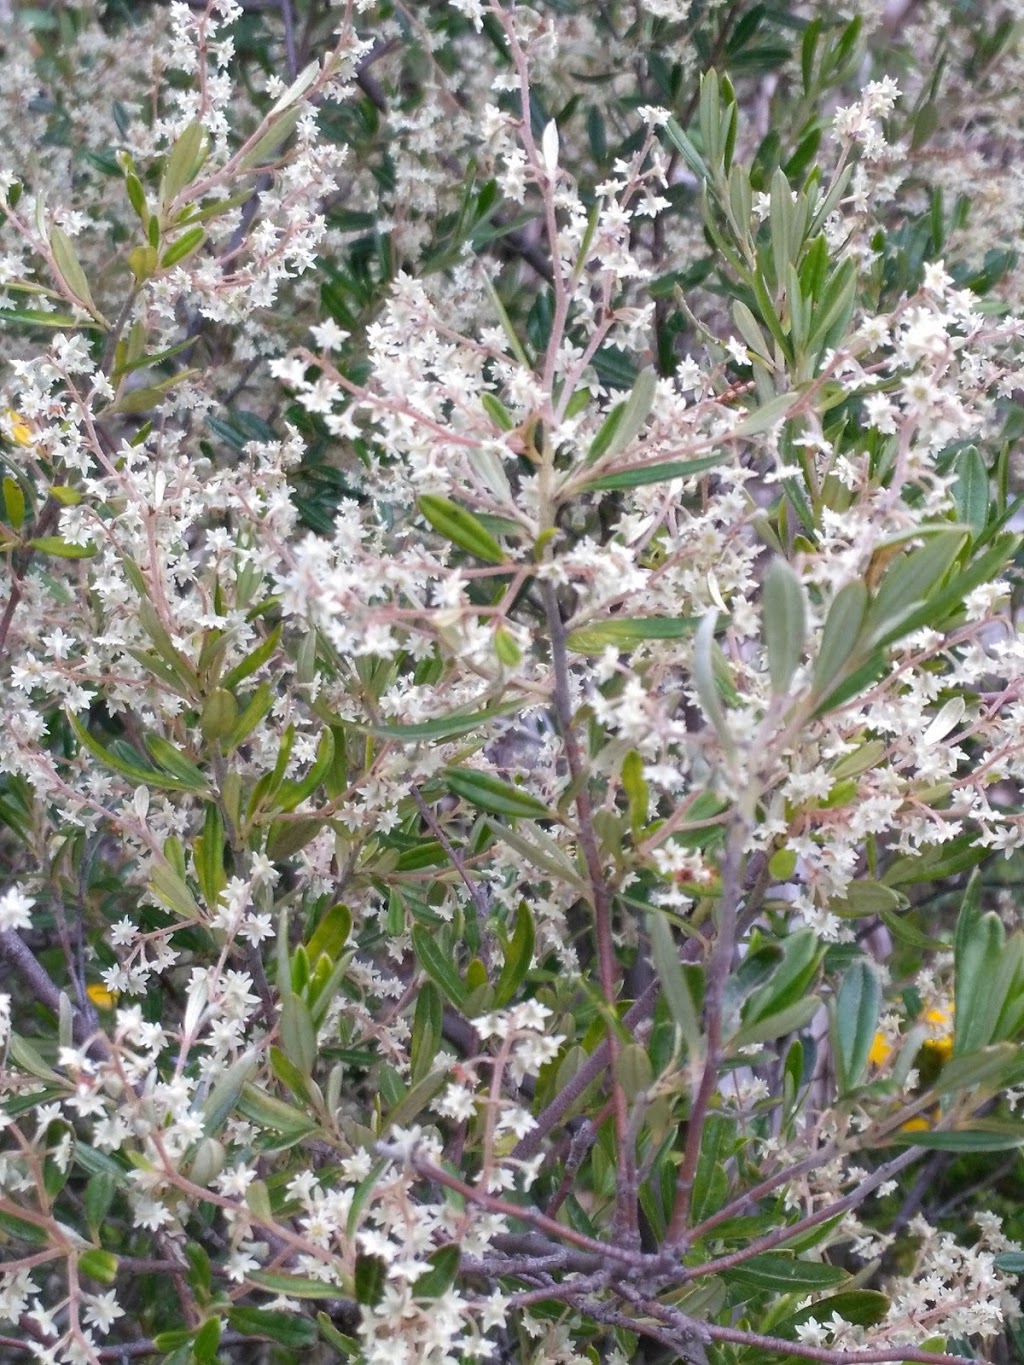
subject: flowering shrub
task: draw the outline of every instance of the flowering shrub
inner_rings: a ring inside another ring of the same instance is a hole
[[[741,4],[378,3],[15,4],[1,22],[0,292],[2,517],[0,886],[0,1336],[7,1356],[45,1361],[441,1361],[930,1362],[1021,1357],[1024,940],[1013,899],[1024,838],[1024,653],[1014,607],[1024,277],[1016,266],[1020,24],[992,7]]]

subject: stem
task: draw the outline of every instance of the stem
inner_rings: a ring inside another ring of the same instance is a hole
[[[692,1187],[702,1144],[703,1130],[712,1098],[717,1086],[723,1053],[723,1000],[735,950],[737,913],[742,890],[741,876],[742,850],[747,830],[738,815],[733,814],[722,866],[722,885],[716,938],[708,968],[704,1012],[707,1042],[704,1069],[689,1120],[685,1150],[677,1181],[675,1202],[666,1236],[667,1245],[674,1246],[682,1241],[689,1216]]]
[[[537,1118],[535,1127],[517,1143],[512,1153],[514,1159],[526,1159],[536,1154],[544,1138],[560,1121],[565,1113],[592,1082],[609,1064],[611,1053],[610,1042],[606,1039],[592,1054],[572,1079],[552,1100]],[[622,1018],[622,1027],[633,1032],[638,1024],[649,1018],[660,993],[660,983],[656,980],[649,984]]]
[[[874,1189],[922,1157],[923,1150],[910,1149],[872,1173],[848,1195],[792,1224],[778,1228],[773,1232],[750,1242],[740,1251],[705,1262],[691,1271],[686,1278],[691,1279],[726,1271],[765,1251],[769,1250],[845,1212],[858,1207]]]
[[[54,1014],[59,1015],[61,991],[15,929],[0,931],[0,954],[16,971],[35,998]],[[96,1033],[86,1016],[72,1004],[72,1030],[75,1041],[81,1045],[87,1042],[104,1056],[109,1056],[109,1047],[103,1035]]]
[[[604,1243],[580,1233],[548,1217],[537,1209],[515,1204],[470,1185],[430,1162],[413,1157],[413,1165],[416,1171],[426,1179],[436,1182],[458,1193],[468,1201],[508,1219],[526,1222],[560,1241],[568,1243],[607,1261],[617,1262],[637,1270],[651,1263],[651,1258],[638,1251],[612,1243]]]
[[[616,1225],[634,1241],[638,1241],[635,1154],[629,1142],[628,1106],[624,1090],[614,1074],[620,1047],[619,1035],[611,1020],[614,1015],[619,983],[612,933],[612,898],[603,867],[594,824],[588,777],[574,727],[565,630],[553,583],[542,582],[541,592],[547,618],[551,647],[555,713],[569,771],[579,825],[579,836],[590,884],[601,991],[609,1013],[608,1042],[617,1154]]]
[[[917,1365],[963,1365],[964,1357],[912,1349],[899,1345],[873,1350],[846,1350],[817,1347],[751,1332],[708,1324],[707,1331],[712,1340],[726,1342],[773,1352],[783,1357],[794,1356],[824,1362],[828,1365],[881,1365],[885,1362],[913,1362]]]

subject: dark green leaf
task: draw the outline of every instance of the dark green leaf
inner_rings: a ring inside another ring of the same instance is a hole
[[[431,526],[454,544],[480,559],[492,563],[502,563],[506,557],[500,545],[476,516],[449,499],[435,495],[423,495],[418,500],[419,510]]]
[[[227,1319],[233,1329],[247,1336],[265,1337],[282,1345],[294,1349],[310,1349],[315,1343],[319,1334],[315,1323],[299,1315],[273,1309],[248,1307],[239,1305],[227,1309]]]
[[[553,814],[545,804],[531,794],[486,773],[471,769],[449,768],[444,771],[444,778],[452,792],[488,813],[514,818],[518,817],[532,819],[549,817]]]

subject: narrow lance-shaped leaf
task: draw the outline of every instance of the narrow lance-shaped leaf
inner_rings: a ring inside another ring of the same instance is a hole
[[[976,873],[966,894],[956,928],[954,943],[955,1021],[954,1056],[960,1056],[990,1043],[994,1024],[1003,1002],[994,998],[993,992],[1005,949],[1005,929],[996,912],[981,913],[979,903],[980,882]]]
[[[858,958],[848,969],[839,988],[832,1013],[834,1052],[841,1094],[861,1083],[877,1027],[882,996],[878,974],[873,964],[864,958]]]
[[[696,1010],[683,971],[679,956],[664,914],[658,910],[647,915],[653,965],[658,976],[673,1022],[679,1030],[690,1058],[698,1057],[701,1047],[701,1033]]]
[[[422,495],[418,501],[419,510],[431,526],[454,544],[479,558],[491,563],[502,563],[506,556],[500,545],[476,516],[449,499],[436,495]]]
[[[690,635],[698,623],[698,617],[639,617],[631,618],[618,617],[572,630],[567,635],[567,646],[576,653],[601,654],[609,646],[619,649],[625,649],[648,640],[675,640]]]
[[[989,493],[989,477],[987,468],[984,460],[976,447],[971,446],[959,454],[956,460],[957,476],[951,491],[960,520],[970,526],[975,537],[979,536],[985,529],[988,511]]]
[[[206,133],[202,124],[197,120],[193,120],[178,137],[167,156],[161,181],[160,194],[161,202],[166,209],[192,179],[198,170]]]
[[[542,801],[521,789],[483,772],[471,769],[450,768],[445,770],[444,777],[451,791],[484,811],[513,818],[534,818],[551,817],[553,813]]]
[[[452,1004],[461,1009],[466,1001],[466,988],[450,956],[442,951],[433,935],[423,925],[415,924],[412,930],[413,949],[420,964]]]
[[[868,595],[865,583],[859,579],[846,584],[834,597],[827,615],[813,675],[813,687],[816,695],[821,696],[847,666],[855,653],[867,609]]]
[[[765,577],[763,618],[770,677],[773,691],[780,696],[786,694],[802,657],[806,631],[806,606],[803,589],[794,571],[784,559],[775,558]]]
[[[591,445],[586,458],[588,464],[593,463],[603,456],[614,456],[626,449],[642,430],[652,410],[657,386],[657,373],[651,366],[639,372],[629,397],[609,414]]]
[[[512,936],[505,951],[505,959],[501,974],[495,988],[495,1001],[500,1007],[510,1001],[532,965],[535,937],[535,928],[532,914],[525,901],[521,901],[517,909]]]
[[[718,685],[715,676],[713,653],[715,646],[714,632],[717,621],[717,611],[711,611],[701,622],[695,637],[693,653],[693,679],[701,705],[706,717],[716,732],[725,753],[730,756],[735,754],[735,746],[721,701]]]
[[[903,633],[901,627],[912,609],[937,591],[965,541],[965,536],[962,530],[943,530],[933,535],[923,547],[900,556],[889,565],[868,611],[865,626],[869,645],[885,643]]]
[[[414,1084],[430,1073],[434,1066],[441,1039],[443,1004],[440,992],[432,979],[423,983],[418,993],[410,1043],[411,1080]]]
[[[73,713],[67,712],[68,720],[82,745],[103,765],[132,781],[135,785],[144,785],[154,789],[175,790],[195,790],[194,784],[163,773],[154,768],[150,768],[123,760],[102,745],[92,737]]]
[[[50,246],[56,266],[64,282],[72,294],[91,312],[96,312],[88,282],[70,238],[60,227],[55,225],[50,229]]]
[[[648,485],[680,478],[688,478],[715,468],[723,463],[723,455],[719,453],[685,461],[669,461],[637,465],[617,473],[608,474],[588,481],[584,486],[587,491],[612,491]]]

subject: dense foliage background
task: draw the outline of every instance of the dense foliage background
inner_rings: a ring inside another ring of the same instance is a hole
[[[1024,9],[1004,3],[409,0],[9,3],[0,6],[0,1040],[0,1349],[10,1360],[213,1362],[689,1362],[1024,1360],[1019,1284],[1024,1268],[1024,939],[1018,910],[1024,836],[1024,654],[1017,607],[1024,270],[1019,263]]]

